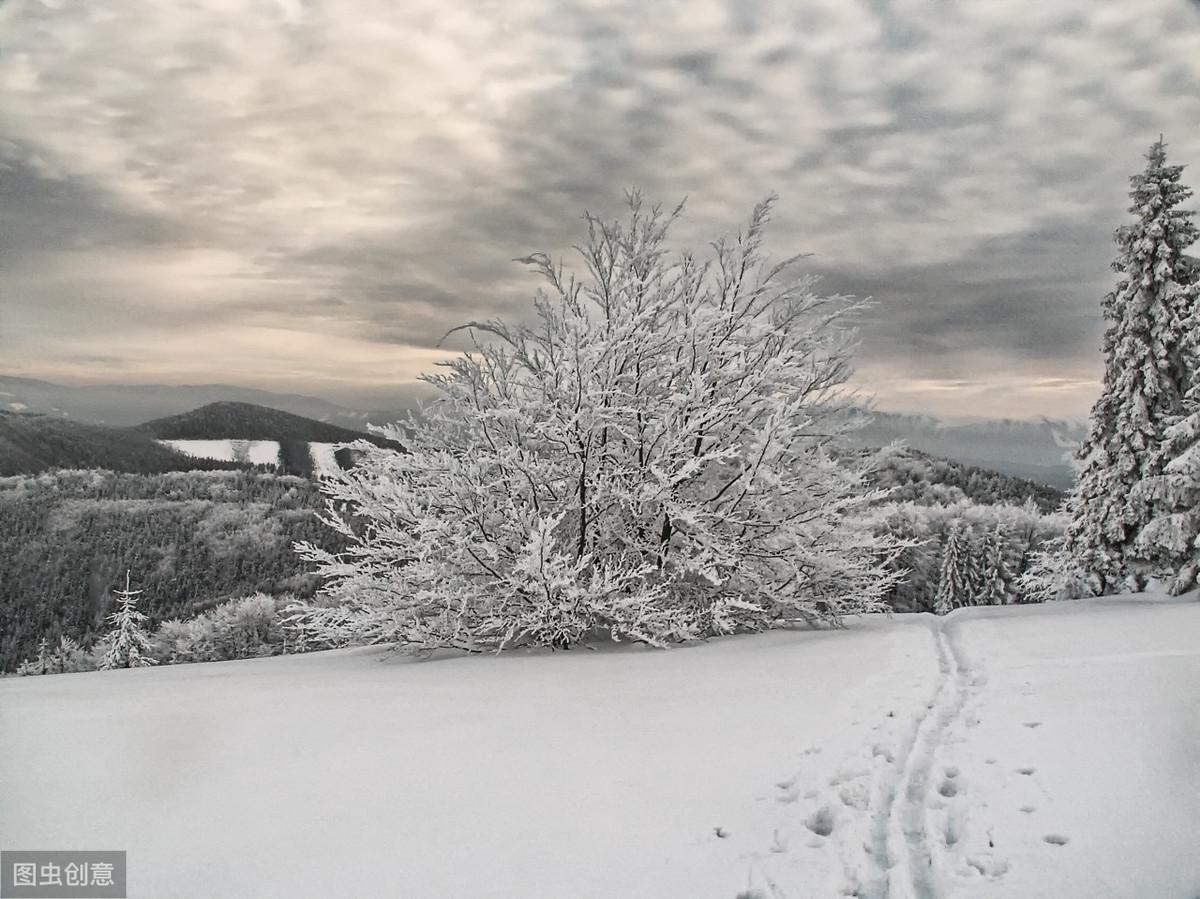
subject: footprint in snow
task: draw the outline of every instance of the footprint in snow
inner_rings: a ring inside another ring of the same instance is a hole
[[[1037,811],[1037,807],[1033,805],[1023,805],[1018,809],[1023,813],[1030,814]]]
[[[828,806],[824,806],[812,813],[805,822],[805,826],[814,833],[822,837],[827,837],[834,831],[834,820],[832,811]]]

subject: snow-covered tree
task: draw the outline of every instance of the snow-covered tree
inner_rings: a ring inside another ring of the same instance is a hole
[[[1005,556],[1007,541],[999,526],[986,533],[981,543],[978,569],[979,573],[979,581],[976,588],[974,601],[976,605],[1002,605],[1008,603],[1009,593],[1009,583],[1012,579]]]
[[[1187,349],[1188,328],[1193,326],[1200,263],[1183,252],[1198,238],[1192,212],[1178,208],[1192,193],[1181,181],[1182,166],[1166,164],[1165,145],[1161,139],[1148,151],[1146,169],[1131,179],[1131,212],[1138,221],[1115,232],[1119,254],[1112,267],[1121,275],[1115,290],[1104,297],[1103,308],[1106,326],[1103,344],[1105,363],[1103,393],[1092,410],[1089,433],[1078,452],[1078,477],[1067,506],[1072,518],[1062,549],[1071,557],[1058,567],[1082,569],[1096,575],[1095,592],[1111,592],[1131,573],[1128,558],[1137,533],[1155,512],[1133,489],[1140,480],[1161,476],[1165,459],[1161,449],[1165,430],[1181,416],[1184,396],[1194,380],[1194,362]]]
[[[44,636],[38,643],[38,651],[35,657],[21,661],[16,670],[17,675],[26,676],[42,675],[52,673],[51,651],[47,640]]]
[[[350,544],[338,555],[306,543],[297,548],[327,579],[324,591],[341,603],[300,609],[293,622],[329,639],[482,649],[534,644],[567,646],[597,634],[658,644],[797,621],[836,622],[844,614],[878,608],[895,576],[884,569],[898,542],[875,534],[855,514],[879,494],[864,485],[865,464],[835,449],[858,420],[846,384],[855,337],[847,319],[861,307],[849,298],[817,296],[812,277],[793,275],[795,258],[771,266],[761,250],[771,202],[757,206],[746,231],[716,242],[710,261],[667,251],[668,229],[680,213],[647,208],[632,194],[628,221],[610,224],[588,215],[588,240],[580,251],[586,272],[578,278],[540,253],[523,260],[545,279],[528,328],[495,321],[463,325],[473,349],[426,378],[440,397],[405,424],[376,430],[406,445],[407,453],[356,443],[362,458],[356,469],[333,473],[321,484],[330,501],[326,519]]]
[[[970,604],[977,578],[969,533],[961,522],[953,522],[944,540],[939,567],[939,577],[934,612],[940,615],[946,614],[954,609]]]
[[[1168,591],[1173,594],[1182,593],[1195,585],[1200,567],[1200,440],[1200,384],[1195,384],[1187,396],[1188,414],[1166,430],[1163,451],[1166,460],[1162,474],[1144,479],[1137,487],[1139,496],[1156,514],[1139,532],[1135,545],[1136,557],[1148,561],[1151,572],[1168,578]]]
[[[1065,550],[1063,537],[1048,541],[1042,548],[1031,553],[1027,569],[1014,581],[1018,602],[1031,603],[1058,600],[1076,599],[1094,595],[1094,579],[1091,573],[1080,566],[1073,555]]]
[[[38,653],[35,658],[23,661],[15,671],[20,675],[38,675],[76,672],[95,669],[95,664],[90,653],[82,648],[78,642],[69,636],[61,635],[57,644],[51,647],[46,637],[39,641]]]
[[[112,629],[104,638],[105,652],[101,667],[105,669],[142,667],[157,664],[151,653],[150,637],[146,630],[147,616],[137,609],[138,597],[144,591],[131,589],[130,574],[127,570],[125,589],[114,591],[118,599],[116,610],[107,617]]]

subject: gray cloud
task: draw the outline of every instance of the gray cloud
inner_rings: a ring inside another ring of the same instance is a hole
[[[0,341],[9,369],[46,377],[115,378],[109,355],[127,359],[125,378],[237,380],[348,396],[376,394],[378,382],[403,383],[441,357],[434,347],[448,328],[467,318],[525,315],[536,282],[509,260],[537,249],[563,255],[580,236],[583,209],[615,215],[630,184],[665,202],[691,197],[678,239],[695,247],[740,222],[754,202],[773,190],[782,195],[771,245],[781,253],[808,250],[830,289],[876,297],[880,304],[864,322],[863,383],[888,403],[945,412],[978,412],[982,397],[1003,413],[1082,414],[1094,389],[1099,298],[1108,287],[1109,234],[1124,216],[1126,178],[1161,130],[1178,160],[1199,163],[1200,23],[1196,5],[1164,0],[1111,4],[1009,0],[958,6],[910,0],[737,0],[655,4],[481,0],[451,9],[433,0],[202,0],[182,6],[135,0],[89,5],[11,0],[0,7],[0,201],[5,225],[0,259],[5,275]]]

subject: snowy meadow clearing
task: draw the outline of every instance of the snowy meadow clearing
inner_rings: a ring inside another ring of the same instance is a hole
[[[0,844],[127,848],[131,897],[412,896],[497,897],[990,897],[1155,897],[1191,899],[1200,892],[1200,658],[1200,604],[1189,598],[1110,597],[1049,605],[959,610],[940,620],[928,615],[858,618],[842,631],[786,631],[721,639],[665,652],[630,646],[417,660],[371,648],[260,660],[6,680],[0,684]]]

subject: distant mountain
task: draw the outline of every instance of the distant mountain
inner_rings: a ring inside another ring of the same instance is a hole
[[[202,440],[222,439],[291,441],[341,443],[364,439],[381,446],[398,448],[398,444],[371,434],[265,406],[241,402],[215,402],[180,414],[152,420],[137,426],[136,430],[150,434],[159,439]]]
[[[355,410],[311,396],[279,393],[229,385],[98,385],[70,387],[38,380],[0,375],[0,410],[41,412],[47,415],[120,427],[176,416],[212,403],[241,403],[286,412],[323,423],[361,432],[368,423],[380,424],[399,420],[410,400],[398,392],[394,408],[377,411]],[[923,452],[1035,480],[1059,488],[1069,487],[1074,477],[1064,458],[1065,449],[1055,442],[1055,432],[1069,440],[1080,440],[1085,427],[1077,422],[1001,420],[952,425],[930,417],[875,411],[872,423],[858,435],[861,446],[883,446],[897,440]]]
[[[244,467],[235,464],[190,458],[156,442],[151,435],[141,432],[111,428],[42,415],[0,411],[0,476],[34,474],[53,469],[106,469],[119,472],[150,474],[199,469],[230,469]]]
[[[990,420],[952,426],[930,417],[874,411],[872,422],[859,432],[856,439],[863,446],[883,446],[896,441],[926,453],[1033,480],[1061,489],[1069,488],[1073,481],[1073,471],[1064,457],[1070,450],[1059,441],[1078,442],[1085,434],[1085,426],[1077,422],[1045,420],[1035,421]]]
[[[381,437],[263,406],[236,402],[217,402],[177,415],[146,422],[135,429],[164,441],[170,441],[176,449],[198,458],[237,459],[239,455],[232,442],[269,444],[262,447],[281,473],[312,477],[332,469],[352,467],[359,451],[347,449],[334,450],[335,444],[365,440],[383,448],[402,449],[401,445]],[[243,446],[241,451],[255,453],[251,447]]]
[[[908,447],[889,453],[869,477],[872,484],[890,489],[889,501],[898,502],[910,501],[922,505],[948,505],[964,499],[983,505],[1009,504],[1020,505],[1031,500],[1041,512],[1050,512],[1059,508],[1063,499],[1062,491],[1037,480],[1013,475],[959,461],[936,457]]]
[[[94,385],[73,387],[32,379],[0,375],[0,410],[41,412],[50,415],[117,427],[131,426],[154,419],[176,415],[210,403],[225,401],[248,403],[277,409],[316,420],[362,431],[368,423],[380,424],[397,420],[406,406],[403,398],[398,398],[395,409],[374,411],[355,410],[311,396],[280,393],[228,385]]]

